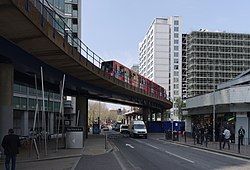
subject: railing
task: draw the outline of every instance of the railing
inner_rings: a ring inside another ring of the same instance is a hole
[[[41,23],[43,26],[43,19],[47,19],[45,20],[50,23],[53,28],[61,34],[64,38],[65,42],[67,42],[71,44],[72,48],[74,48],[78,49],[81,55],[81,56],[85,58],[98,67],[101,68],[101,64],[104,60],[100,57],[93,51],[83,42],[77,37],[74,37],[74,34],[70,27],[69,27],[58,13],[51,7],[50,3],[46,0],[27,0],[26,3],[26,10],[29,11],[29,6],[31,2],[38,10],[41,14]]]
[[[242,145],[241,144],[238,137],[233,138],[227,141],[225,140],[221,137],[215,142],[213,142],[210,136],[204,135],[194,135],[188,134],[184,132],[183,133],[177,132],[172,133],[171,131],[165,133],[165,139],[170,140],[176,141],[182,143],[184,143],[188,145],[192,145],[199,148],[204,148],[208,149],[217,150],[224,152],[230,153],[243,155],[248,156],[250,156],[250,138],[243,138]]]
[[[105,61],[100,57],[93,51],[83,42],[77,37],[74,36],[74,32],[71,29],[65,22],[64,20],[50,4],[47,0],[26,0],[26,11],[29,11],[29,7],[30,3],[35,7],[36,7],[41,14],[41,24],[43,27],[44,21],[44,19],[51,24],[51,25],[54,29],[54,33],[56,31],[64,37],[64,42],[68,43],[73,47],[71,48],[75,48],[80,52],[81,56],[85,58],[98,67],[101,68],[101,63]],[[143,89],[146,93],[153,94],[155,93],[151,91],[157,91],[158,94],[154,95],[163,99],[167,99],[166,94],[164,94],[158,90],[153,90],[153,89],[149,91],[144,89],[140,87],[140,89]],[[125,78],[128,80],[123,81],[125,82],[129,84],[130,84],[128,78]]]

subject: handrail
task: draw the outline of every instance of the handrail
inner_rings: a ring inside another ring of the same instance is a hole
[[[55,29],[64,37],[65,41],[66,41],[71,44],[72,48],[76,47],[79,51],[81,55],[81,56],[85,58],[98,67],[101,68],[101,64],[104,60],[100,57],[93,51],[83,42],[77,37],[72,36],[74,35],[74,34],[70,27],[68,26],[62,18],[54,9],[47,0],[27,0],[27,7],[29,2],[31,2],[39,11],[43,16],[51,25],[54,29]],[[47,4],[48,6],[48,7],[46,6]]]

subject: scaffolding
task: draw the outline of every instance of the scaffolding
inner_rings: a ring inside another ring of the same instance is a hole
[[[187,72],[188,92],[187,96],[191,97],[211,92],[216,88],[216,85],[227,81],[232,79],[250,67],[250,34],[231,33],[221,32],[196,31],[190,33],[187,38]]]

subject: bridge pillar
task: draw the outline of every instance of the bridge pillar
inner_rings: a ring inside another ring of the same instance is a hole
[[[164,110],[161,110],[161,114],[160,112],[161,116],[161,121],[164,121]]]
[[[12,64],[6,63],[2,63],[0,60],[0,141],[2,141],[3,137],[8,133],[8,129],[11,128],[13,128],[13,103],[12,105],[13,92],[14,72],[14,68]],[[2,57],[0,57],[0,59],[1,61]]]
[[[148,115],[150,114],[150,119],[152,117],[150,113],[150,111],[151,110],[147,108],[143,108],[143,116],[142,114],[143,118],[143,121],[146,122],[148,121]]]
[[[79,115],[78,126],[83,127],[84,133],[84,138],[88,138],[88,101],[87,97],[81,96],[83,95],[78,95],[76,98],[76,104],[77,112],[76,110],[77,114],[79,109]]]

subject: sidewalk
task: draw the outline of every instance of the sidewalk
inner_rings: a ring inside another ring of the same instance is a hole
[[[154,136],[154,138],[156,138],[163,141],[180,144],[184,145],[201,149],[203,149],[219,153],[230,155],[242,158],[249,159],[250,161],[250,145],[246,145],[240,146],[240,154],[238,150],[238,145],[234,143],[230,143],[230,151],[227,147],[227,144],[223,150],[223,141],[221,144],[221,148],[220,146],[220,142],[208,142],[207,145],[203,142],[203,144],[197,144],[196,141],[194,143],[194,139],[190,137],[186,137],[186,142],[185,140],[185,136],[180,134],[177,141],[167,140],[165,137],[165,133],[155,133],[157,134],[152,134],[151,137]]]
[[[84,142],[84,148],[76,149],[63,149],[62,146],[61,141],[59,149],[56,152],[56,145],[55,140],[53,140],[49,141],[47,147],[48,145],[47,155],[45,155],[44,150],[45,149],[41,149],[40,157],[38,160],[35,153],[34,146],[32,150],[30,149],[30,145],[21,147],[20,149],[20,154],[17,155],[17,169],[22,170],[26,170],[33,169],[40,170],[38,169],[44,170],[45,167],[47,170],[51,169],[55,170],[70,169],[74,168],[74,167],[83,155],[98,155],[106,153],[111,151],[111,147],[108,141],[105,148],[105,135],[94,135],[90,134],[86,140]],[[4,169],[4,161],[2,158],[0,161],[0,169]],[[44,145],[40,146],[37,146],[42,148],[43,146]]]

